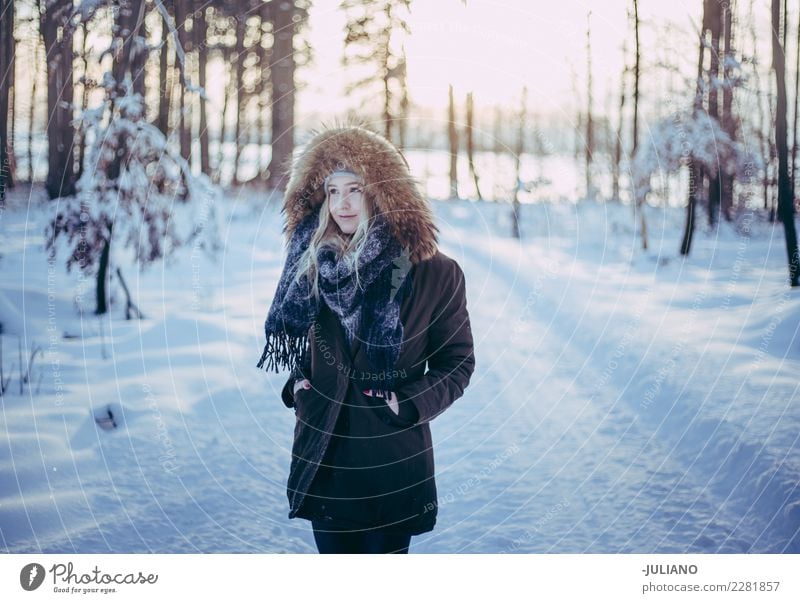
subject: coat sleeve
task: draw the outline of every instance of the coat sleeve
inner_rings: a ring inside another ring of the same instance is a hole
[[[440,298],[432,315],[428,333],[427,356],[428,370],[421,378],[398,387],[396,393],[401,410],[406,405],[406,412],[401,411],[401,417],[418,416],[407,423],[423,423],[431,420],[440,414],[462,395],[470,380],[475,365],[473,340],[467,306],[464,272],[454,260],[450,269],[442,280]],[[413,404],[413,409],[409,407],[408,402]]]

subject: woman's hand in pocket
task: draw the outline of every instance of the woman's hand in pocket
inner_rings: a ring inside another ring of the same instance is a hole
[[[296,381],[294,385],[293,393],[295,396],[300,389],[311,389],[311,384],[309,380],[304,378]]]
[[[392,411],[395,415],[399,415],[399,403],[395,392],[392,390],[390,399],[386,401],[388,405]],[[362,391],[364,394],[377,397],[384,397],[378,390],[367,389]]]

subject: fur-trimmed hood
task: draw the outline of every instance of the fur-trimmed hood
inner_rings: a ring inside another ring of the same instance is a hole
[[[410,252],[410,261],[415,264],[433,257],[437,250],[437,229],[430,204],[422,194],[418,183],[411,175],[405,158],[389,141],[361,126],[339,126],[315,132],[291,166],[282,211],[285,215],[284,232],[288,242],[300,220],[325,201],[324,180],[332,172],[338,169],[348,169],[363,178],[365,194],[373,199],[376,207],[386,218],[396,239]]]

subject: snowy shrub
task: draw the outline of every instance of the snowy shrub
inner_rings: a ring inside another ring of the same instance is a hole
[[[704,113],[687,114],[675,112],[671,116],[660,121],[650,131],[649,140],[638,148],[631,162],[633,197],[641,202],[652,189],[650,180],[655,173],[675,173],[692,159],[705,167],[707,171],[715,171],[719,167],[722,173],[735,176],[737,179],[749,181],[763,166],[761,160],[747,151],[741,143],[731,140],[730,136],[723,130],[717,120]]]
[[[130,251],[140,269],[162,258],[167,258],[179,247],[191,244],[194,249],[201,249],[210,255],[220,248],[213,200],[219,195],[205,175],[193,175],[186,161],[171,149],[164,135],[144,119],[144,105],[140,94],[131,94],[128,80],[123,96],[115,96],[116,83],[107,72],[101,85],[106,89],[106,99],[100,107],[83,112],[80,122],[91,145],[86,157],[83,173],[77,184],[77,195],[55,201],[56,214],[47,228],[46,239],[51,255],[55,255],[57,239],[66,238],[70,250],[66,263],[68,272],[75,266],[86,273],[95,273],[106,245],[112,250],[118,246]]]

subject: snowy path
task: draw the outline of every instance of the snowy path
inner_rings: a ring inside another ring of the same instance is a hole
[[[481,337],[478,379],[471,385],[469,395],[452,407],[448,433],[439,436],[438,445],[448,453],[438,455],[440,499],[455,499],[462,522],[447,526],[436,540],[437,548],[467,552],[511,551],[522,552],[665,552],[719,550],[742,551],[743,543],[723,542],[730,534],[723,528],[735,519],[714,514],[718,506],[684,464],[671,458],[669,447],[644,429],[623,399],[628,392],[617,388],[606,372],[611,350],[584,349],[566,332],[554,328],[555,310],[563,311],[557,297],[548,297],[536,275],[547,274],[549,257],[523,266],[499,262],[472,238],[453,253],[469,269],[469,298],[497,311],[497,315],[478,313],[472,330]],[[449,437],[459,442],[450,450],[446,448]],[[509,347],[509,335],[517,344]]]
[[[446,245],[469,271],[469,299],[497,313],[476,315],[474,331],[481,334],[478,380],[458,406],[463,412],[464,427],[453,426],[446,436],[465,441],[484,466],[473,467],[451,454],[454,476],[442,475],[461,507],[469,499],[469,532],[454,524],[446,548],[465,551],[590,552],[730,552],[798,550],[798,534],[796,454],[764,446],[769,438],[786,450],[797,451],[797,380],[763,391],[755,400],[778,396],[780,415],[751,408],[747,417],[737,416],[734,403],[721,419],[705,415],[704,403],[713,411],[728,390],[718,385],[712,394],[691,358],[676,361],[672,352],[688,346],[676,336],[647,340],[658,318],[646,293],[633,313],[614,323],[609,311],[633,299],[598,276],[573,255],[535,245],[522,249],[508,240],[471,236]],[[730,355],[715,354],[703,359],[702,370],[731,386]],[[669,357],[673,376],[682,379],[682,392],[667,387],[665,364]],[[497,453],[505,460],[488,477],[486,465]],[[471,486],[483,475],[482,487]],[[775,429],[782,420],[789,426]]]

